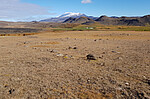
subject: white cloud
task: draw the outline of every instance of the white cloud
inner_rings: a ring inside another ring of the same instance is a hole
[[[49,15],[51,14],[47,11],[49,10],[47,9],[35,4],[25,3],[21,2],[21,0],[0,0],[0,19],[12,19],[23,18],[36,15]]]
[[[84,4],[91,3],[93,2],[90,0],[83,0],[80,2]]]

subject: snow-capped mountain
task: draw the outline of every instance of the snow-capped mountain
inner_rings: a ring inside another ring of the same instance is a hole
[[[62,18],[63,17],[76,17],[87,16],[84,14],[78,13],[66,12],[67,13],[63,13],[65,14],[58,16]]]
[[[67,12],[57,17],[45,19],[46,20],[41,20],[41,22],[63,22],[67,19],[71,17],[74,18],[78,18],[83,16],[88,17],[84,14],[78,13]]]

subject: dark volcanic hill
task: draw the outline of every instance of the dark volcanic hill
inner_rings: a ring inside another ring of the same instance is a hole
[[[102,16],[98,18],[95,20],[88,17],[82,17],[84,16],[77,18],[73,18],[71,17],[65,20],[63,23],[74,23],[83,24],[90,25],[88,24],[98,23],[106,25],[120,25],[135,26],[141,26],[150,25],[150,15],[145,15],[147,16],[139,17],[124,17],[126,16],[118,17],[112,17]]]
[[[80,24],[91,23],[95,23],[95,21],[93,19],[86,17],[74,18],[70,17],[70,18],[64,21],[63,23],[76,23]]]
[[[71,18],[71,17],[65,20],[63,23],[75,23],[84,24],[88,24],[86,25],[91,24],[97,22],[101,24],[108,25],[120,25],[135,26],[141,26],[150,25],[150,15],[145,15],[147,16],[139,17],[124,17],[126,16],[120,17],[112,17],[102,16],[95,20],[92,19],[88,17],[82,17],[84,16],[77,18]]]
[[[150,15],[145,15],[147,16],[144,16],[140,18],[141,22],[145,23],[146,24],[150,24]]]
[[[95,20],[95,21],[101,23],[99,24],[110,25],[122,25],[137,26],[144,26],[148,24],[150,24],[150,15],[145,15],[147,16],[139,17],[112,17],[102,16]]]

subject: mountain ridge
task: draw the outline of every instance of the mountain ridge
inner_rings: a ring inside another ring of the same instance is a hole
[[[150,25],[150,15],[146,15],[142,17],[124,17],[126,16],[120,17],[116,17],[100,16],[99,18],[95,19],[95,20],[88,17],[73,18],[69,18],[64,21],[63,23],[74,23],[87,24],[87,25],[89,24],[98,23],[106,25],[120,25],[135,26],[141,26]]]
[[[63,23],[76,23],[80,24],[90,22],[90,23],[94,23],[96,22],[92,19],[87,17],[83,17],[75,18],[70,17],[70,18],[64,21]]]
[[[81,13],[77,13],[67,12],[57,17],[50,18],[39,21],[42,22],[54,22],[61,23],[65,21],[66,20],[71,17],[74,18],[87,17],[94,19],[97,19],[97,17],[89,16],[86,15]]]

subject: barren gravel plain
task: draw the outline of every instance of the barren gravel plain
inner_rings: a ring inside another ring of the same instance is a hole
[[[79,31],[57,32],[48,32],[38,33],[40,34],[25,36],[0,36],[0,99],[150,99],[150,32],[118,31]],[[90,54],[91,58],[86,57]]]

